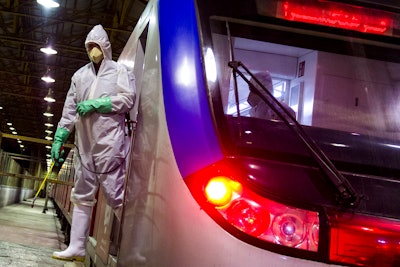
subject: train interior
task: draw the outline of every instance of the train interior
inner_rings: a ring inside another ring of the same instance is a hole
[[[400,123],[397,115],[399,111],[400,63],[323,51],[234,36],[232,39],[234,60],[242,62],[253,74],[268,70],[272,78],[274,96],[288,105],[295,111],[296,119],[300,124],[361,134],[384,137],[395,140],[399,139]],[[251,105],[247,102],[250,91],[248,83],[238,75],[236,76],[238,100],[235,96],[236,84],[232,75],[226,75],[232,71],[224,64],[220,63],[224,78],[219,79],[225,114],[236,116],[238,105],[241,116],[250,116]],[[217,58],[223,58],[222,61],[228,62],[229,51],[216,50]],[[222,43],[226,41],[226,36],[214,35],[214,43]],[[221,44],[216,47],[229,47]],[[250,74],[245,74],[250,80]]]

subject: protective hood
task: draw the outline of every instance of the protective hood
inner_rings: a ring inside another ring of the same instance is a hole
[[[107,33],[102,26],[101,24],[94,26],[92,30],[88,33],[85,43],[86,50],[88,50],[88,44],[91,43],[95,43],[99,45],[103,53],[104,57],[104,59],[110,60],[112,59],[112,55],[111,44],[108,37]]]

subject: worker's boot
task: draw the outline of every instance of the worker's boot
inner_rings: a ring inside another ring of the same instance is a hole
[[[88,206],[79,205],[75,205],[73,210],[71,230],[70,239],[70,243],[67,249],[63,251],[59,252],[54,252],[52,257],[56,259],[70,261],[79,261],[83,262],[85,258],[85,252],[86,244],[88,236],[89,228],[89,224],[91,213],[92,207]]]
[[[135,263],[139,264],[140,265],[146,264],[147,260],[146,257],[141,254],[140,249],[139,247],[135,246],[132,249],[133,261],[134,259]]]

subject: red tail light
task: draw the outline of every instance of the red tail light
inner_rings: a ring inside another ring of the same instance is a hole
[[[312,251],[318,251],[318,235],[319,221],[317,212],[304,210],[287,206],[260,196],[245,188],[238,182],[222,176],[217,176],[205,181],[204,195],[208,202],[215,206],[216,210],[231,224],[245,233],[265,241],[286,246]]]
[[[235,232],[236,236],[247,242],[256,240],[255,245],[265,248],[279,248],[279,253],[325,262],[356,266],[375,267],[395,267],[400,266],[400,221],[344,212],[337,210],[331,210],[327,207],[318,209],[320,211],[308,210],[283,204],[271,199],[261,196],[240,182],[238,178],[242,178],[244,174],[227,164],[221,162],[186,179],[189,188],[201,206],[217,221],[230,232],[235,228],[244,235],[239,235]],[[320,218],[327,222],[321,229],[324,233],[320,233]],[[241,238],[249,236],[257,239]],[[328,214],[319,214],[324,210]],[[291,248],[285,251],[284,247]],[[227,225],[233,225],[230,229]],[[262,242],[269,245],[264,246]],[[324,236],[324,240],[319,239]]]
[[[332,261],[339,262],[361,266],[376,266],[383,267],[400,266],[400,222],[398,221],[351,214],[340,214],[330,218],[331,227],[330,228],[330,258]]]

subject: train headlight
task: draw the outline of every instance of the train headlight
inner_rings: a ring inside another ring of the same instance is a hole
[[[205,188],[205,194],[209,202],[216,206],[224,206],[228,204],[232,200],[234,195],[240,193],[241,187],[237,182],[233,181],[226,177],[222,176],[218,176],[210,179]]]
[[[297,245],[301,244],[306,236],[306,230],[305,225],[302,219],[297,216],[293,214],[283,214],[275,217],[273,222],[272,229],[273,234],[277,243],[292,247],[296,247]]]
[[[270,217],[269,213],[262,209],[257,203],[240,199],[233,202],[231,206],[227,210],[227,220],[233,225],[244,232],[251,235],[256,236],[262,235],[268,228],[270,221]]]

